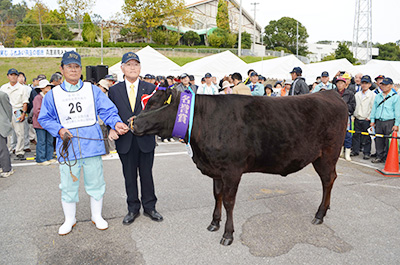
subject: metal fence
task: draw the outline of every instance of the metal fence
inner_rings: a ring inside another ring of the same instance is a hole
[[[181,56],[192,57],[202,57],[223,52],[228,50],[237,55],[238,53],[238,49],[209,48],[153,48],[162,54],[169,57],[177,57]],[[109,47],[105,48],[77,48],[77,52],[84,57],[100,57],[103,49],[103,57],[122,57],[123,54],[130,51],[136,52],[143,48],[139,47],[132,47],[126,48]],[[291,55],[283,52],[269,50],[265,50],[265,56],[279,57]],[[257,56],[249,49],[242,49],[242,56]],[[304,63],[309,63],[310,61],[307,57],[301,56],[296,57]]]

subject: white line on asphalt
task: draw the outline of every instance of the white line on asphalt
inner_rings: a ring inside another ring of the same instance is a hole
[[[387,188],[400,189],[400,187],[396,186],[385,185],[372,183],[365,183],[364,185],[374,186],[379,187]]]
[[[169,156],[182,155],[187,155],[187,152],[173,152],[169,153],[161,153],[155,154],[155,157]],[[36,166],[37,163],[35,162],[32,162],[28,163],[24,163],[16,164],[12,164],[12,167],[19,167],[32,166]],[[119,156],[116,154],[112,154],[104,157],[102,157],[102,160],[115,160],[119,159]],[[55,163],[54,165],[56,165]]]

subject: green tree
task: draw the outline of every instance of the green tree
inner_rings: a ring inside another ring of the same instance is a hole
[[[379,56],[376,57],[376,59],[384,60],[399,61],[400,61],[400,47],[395,43],[385,43],[387,44],[378,45],[379,51]]]
[[[337,59],[336,58],[334,53],[332,53],[328,55],[321,59],[323,60],[320,61],[329,61]]]
[[[28,9],[26,2],[19,3],[14,5],[11,0],[0,0],[0,41],[7,47],[14,47],[14,42],[16,38],[16,26],[17,22],[21,22],[24,18]]]
[[[357,61],[356,60],[353,55],[353,54],[345,43],[339,43],[338,47],[335,51],[335,58],[338,59],[346,58],[347,60],[353,64]]]
[[[196,32],[192,31],[188,31],[183,35],[183,39],[185,43],[189,46],[192,46],[200,43],[201,42],[201,38],[200,37]]]
[[[93,42],[96,40],[96,30],[95,26],[92,22],[89,14],[87,13],[85,13],[83,18],[83,22],[82,37],[84,41]]]
[[[208,36],[208,40],[211,46],[217,48],[222,47],[224,45],[225,41],[225,36],[222,36],[215,33],[213,33]]]
[[[218,28],[226,30],[228,32],[230,32],[229,18],[228,7],[226,0],[219,0],[218,3],[218,9],[216,19],[217,26]]]
[[[166,15],[170,13],[170,8],[172,4],[172,0],[164,0],[166,1],[158,0],[125,0],[125,3],[122,8],[123,12],[129,19],[128,27],[131,27],[132,31],[142,36],[147,38],[148,41],[150,41],[151,31],[155,28],[162,25],[164,21]]]
[[[242,44],[241,48],[244,49],[250,49],[252,44],[251,36],[250,34],[246,32],[242,32],[241,35],[241,46]]]
[[[152,38],[155,43],[158,44],[162,45],[165,44],[167,37],[166,31],[158,29],[157,30],[153,30],[152,34]]]
[[[172,31],[168,31],[166,35],[167,39],[167,44],[173,46],[175,46],[178,42],[180,38],[180,34],[179,34],[176,32]]]
[[[225,47],[230,48],[234,48],[235,46],[238,42],[238,35],[233,33],[229,33],[226,35],[225,46]]]
[[[17,24],[16,31],[16,37],[21,40],[24,39],[26,40],[26,36],[30,38],[31,45],[33,45],[35,40],[40,40],[41,37],[40,30],[37,24],[37,21],[27,17],[22,22],[18,22]]]
[[[91,9],[95,2],[95,0],[58,0],[58,3],[61,9],[62,13],[64,13],[66,17],[67,18],[71,19],[78,23],[78,28],[80,32],[81,29],[81,25],[85,13],[91,13]],[[81,34],[79,37],[82,38]]]
[[[180,34],[180,28],[183,26],[192,25],[193,23],[193,19],[192,14],[186,7],[185,1],[183,0],[172,0],[172,5],[169,10],[165,20],[164,19],[164,23],[170,24],[178,29],[178,34]]]
[[[282,47],[286,48],[292,52],[290,53],[296,54],[297,28],[297,20],[289,17],[283,17],[277,21],[273,20],[265,27],[265,31],[264,42],[268,49],[274,49],[274,47]],[[298,38],[299,50],[299,55],[307,56],[307,51],[306,40],[309,36],[305,27],[299,22],[298,24],[299,40]]]

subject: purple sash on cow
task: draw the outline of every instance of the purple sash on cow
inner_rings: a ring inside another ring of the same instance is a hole
[[[172,134],[172,136],[182,138],[182,139],[185,137],[189,124],[191,107],[192,93],[188,91],[185,91],[181,93],[179,106],[178,105],[178,110]]]

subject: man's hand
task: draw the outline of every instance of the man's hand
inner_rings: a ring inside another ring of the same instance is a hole
[[[399,126],[393,126],[392,130],[398,132],[399,130]]]
[[[74,137],[73,136],[69,130],[64,128],[62,128],[59,130],[59,134],[63,140],[63,138],[65,133],[67,133],[70,138]]]
[[[375,125],[376,124],[372,122],[371,124],[370,122],[370,127],[374,127]]]
[[[115,129],[110,129],[108,138],[111,140],[115,140],[119,139],[119,137],[117,131],[113,130]]]
[[[18,119],[19,122],[23,122],[25,119],[25,113],[22,113],[22,114]]]
[[[128,132],[129,131],[129,127],[125,124],[121,122],[117,122],[115,126],[115,130],[118,135],[122,135]],[[111,130],[110,131],[111,133]]]

